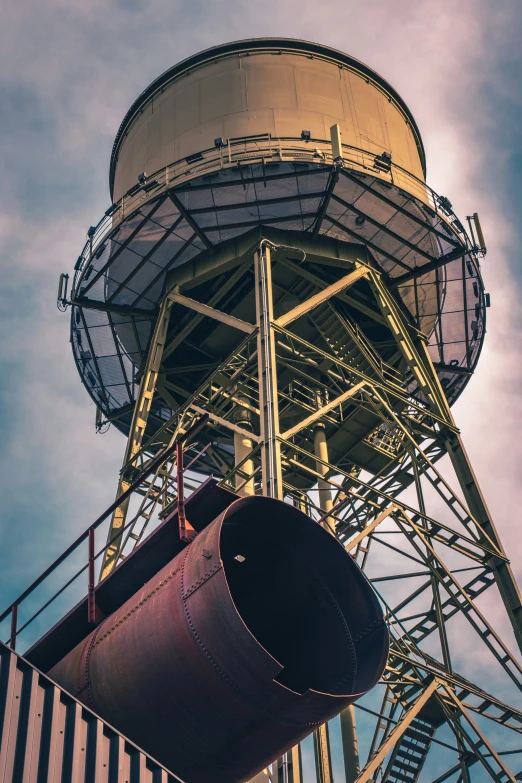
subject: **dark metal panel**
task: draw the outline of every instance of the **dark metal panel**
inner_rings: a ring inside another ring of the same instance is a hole
[[[132,780],[138,783],[180,783],[179,779],[157,763],[0,641],[0,783],[121,783]]]

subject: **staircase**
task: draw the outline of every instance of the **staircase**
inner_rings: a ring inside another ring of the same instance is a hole
[[[437,727],[419,718],[415,718],[402,736],[400,741],[396,746],[386,768],[382,779],[382,783],[417,783],[432,742]]]

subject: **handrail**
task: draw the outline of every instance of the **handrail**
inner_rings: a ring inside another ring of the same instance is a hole
[[[204,426],[208,419],[208,414],[203,414],[186,432],[181,434],[174,442],[155,457],[130,485],[93,523],[74,540],[50,566],[41,573],[39,577],[14,600],[0,615],[0,622],[4,621],[11,613],[11,634],[9,642],[11,648],[15,649],[17,635],[31,622],[86,569],[92,570],[91,564],[104,551],[110,546],[115,543],[132,521],[107,542],[98,554],[94,555],[92,534],[141,484],[145,480],[176,452],[180,444],[184,444],[196,434]],[[81,545],[86,540],[90,540],[88,563],[84,566],[37,611],[30,620],[23,625],[21,629],[17,629],[17,623],[18,609],[21,603]],[[94,589],[89,578],[89,588]]]
[[[299,137],[272,137],[269,133],[228,139],[226,146],[208,148],[173,162],[149,175],[145,181],[134,186],[107,210],[97,225],[89,228],[89,236],[75,266],[72,294],[74,299],[88,266],[104,244],[118,228],[121,223],[151,199],[209,170],[219,169],[250,163],[305,161],[328,165],[333,163],[330,140],[311,139],[304,148]],[[342,144],[344,161],[352,170],[370,173],[399,187],[407,187],[408,183],[414,192],[408,194],[413,196],[417,192],[426,198],[428,207],[453,231],[468,249],[472,249],[468,235],[447,201],[443,199],[444,209],[440,207],[441,199],[426,182],[397,164],[390,161],[389,173],[374,168],[376,154],[352,145]]]

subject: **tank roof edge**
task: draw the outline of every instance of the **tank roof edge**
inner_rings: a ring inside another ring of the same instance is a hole
[[[113,193],[117,155],[120,144],[128,127],[147,100],[174,78],[191,69],[215,58],[241,52],[260,51],[264,49],[278,49],[315,55],[332,59],[357,71],[372,80],[389,94],[403,111],[411,125],[419,153],[424,174],[426,177],[426,161],[424,148],[420,132],[412,113],[398,92],[382,77],[367,65],[345,53],[329,46],[298,39],[282,38],[255,38],[231,42],[208,48],[181,61],[165,71],[144,90],[133,103],[125,115],[116,135],[111,154],[109,180],[111,199]]]

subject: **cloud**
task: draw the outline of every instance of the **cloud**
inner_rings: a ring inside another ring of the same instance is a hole
[[[521,61],[519,50],[522,14],[518,0],[495,5],[483,0],[448,0],[437,5],[410,1],[338,0],[304,4],[291,0],[267,0],[260,6],[244,0],[194,0],[94,0],[88,4],[79,0],[27,0],[4,9],[0,35],[0,101],[2,108],[0,175],[0,249],[2,261],[0,414],[2,422],[0,556],[0,594],[6,604],[113,499],[125,441],[114,430],[102,437],[94,434],[94,408],[79,381],[68,343],[68,318],[58,313],[54,306],[59,272],[70,270],[84,242],[86,227],[96,222],[108,204],[108,164],[114,135],[129,105],[153,78],[177,61],[201,49],[233,39],[266,36],[287,36],[319,41],[352,54],[380,72],[402,94],[417,120],[427,150],[429,185],[450,198],[461,217],[479,211],[489,249],[482,271],[492,300],[485,346],[477,373],[454,410],[474,466],[515,569],[522,578],[518,525],[522,497],[520,437],[522,368],[519,334],[522,321],[519,216],[522,164],[519,142]],[[492,617],[499,613],[495,592],[483,608]]]

